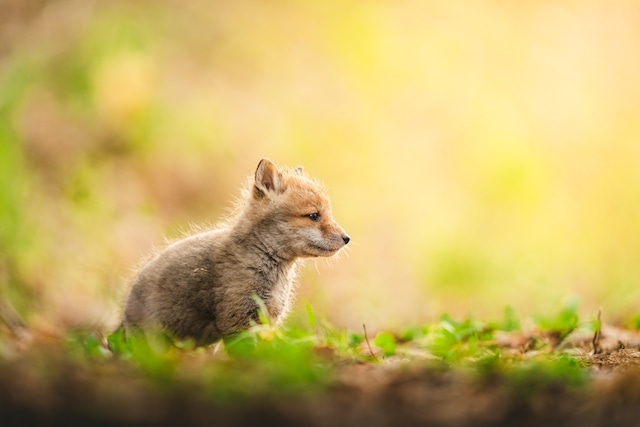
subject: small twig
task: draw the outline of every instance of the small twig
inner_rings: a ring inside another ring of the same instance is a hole
[[[363,322],[364,337],[370,352],[371,357],[373,357],[376,361],[380,361],[379,360],[375,355],[373,351],[367,335],[366,325]]]
[[[598,310],[596,326],[594,334],[592,341],[593,353],[594,355],[602,352],[602,349],[600,345],[601,329],[602,324],[601,323],[601,313],[602,309],[601,308]]]

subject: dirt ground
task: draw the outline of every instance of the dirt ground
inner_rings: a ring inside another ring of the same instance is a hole
[[[346,363],[338,367],[336,379],[328,390],[300,395],[266,396],[225,403],[204,398],[198,391],[187,386],[173,384],[163,389],[150,387],[134,375],[129,379],[117,363],[106,363],[83,369],[59,354],[42,346],[43,359],[20,358],[0,362],[0,425],[5,426],[81,426],[211,425],[222,426],[355,426],[508,426],[628,426],[637,424],[640,413],[640,339],[639,333],[606,327],[598,341],[599,353],[592,354],[593,339],[589,336],[571,336],[562,343],[563,351],[571,351],[588,366],[589,375],[586,383],[576,386],[560,381],[516,389],[508,376],[498,374],[482,375],[462,369],[440,369],[393,358],[377,363]],[[49,367],[54,365],[58,372],[45,381]]]

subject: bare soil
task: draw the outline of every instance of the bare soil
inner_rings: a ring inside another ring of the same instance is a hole
[[[589,376],[585,383],[578,386],[560,381],[545,382],[531,387],[515,387],[509,375],[494,373],[480,375],[477,371],[460,368],[444,369],[436,364],[426,364],[395,356],[377,363],[343,363],[338,365],[336,377],[329,389],[295,395],[276,394],[231,401],[221,401],[205,397],[195,388],[186,384],[169,384],[165,387],[152,387],[138,377],[129,365],[113,360],[92,364],[78,364],[61,353],[54,343],[40,343],[20,356],[0,361],[0,426],[40,425],[45,426],[66,425],[116,426],[181,425],[252,426],[256,425],[305,426],[495,426],[623,426],[636,425],[640,411],[640,336],[636,332],[606,327],[597,343],[599,353],[593,353],[593,336],[571,335],[558,346],[558,351],[570,351],[588,367]],[[521,342],[520,336],[503,337],[505,342]],[[532,356],[526,351],[522,351],[523,359]]]

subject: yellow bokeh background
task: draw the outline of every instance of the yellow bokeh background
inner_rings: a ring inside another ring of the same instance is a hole
[[[180,237],[193,224],[212,224],[227,213],[245,176],[251,175],[262,156],[287,166],[302,166],[329,186],[335,216],[352,237],[350,249],[336,259],[308,262],[301,272],[298,300],[291,321],[304,317],[304,302],[336,324],[352,328],[391,328],[432,320],[440,314],[498,316],[508,304],[524,315],[554,310],[576,296],[583,312],[592,313],[602,307],[609,320],[621,322],[640,311],[640,5],[633,1],[482,1],[478,2],[402,1],[309,2],[296,0],[217,2],[56,0],[27,4],[12,2],[0,25],[0,177],[2,181],[0,293],[32,321],[65,326],[88,323],[115,326],[128,283],[140,261],[168,238]]]

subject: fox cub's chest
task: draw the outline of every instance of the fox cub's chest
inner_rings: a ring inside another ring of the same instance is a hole
[[[295,268],[291,268],[279,275],[277,280],[273,286],[265,296],[265,304],[269,312],[270,316],[278,322],[289,310],[291,303],[295,277]]]

